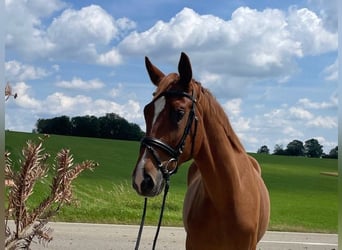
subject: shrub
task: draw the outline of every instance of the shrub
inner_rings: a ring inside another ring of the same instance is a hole
[[[33,239],[36,238],[39,243],[49,243],[52,239],[52,229],[47,226],[48,220],[57,213],[64,204],[71,204],[72,198],[72,181],[78,177],[81,172],[87,169],[92,170],[99,165],[92,161],[86,161],[73,165],[73,157],[69,149],[63,149],[56,155],[55,162],[51,168],[47,162],[50,155],[44,152],[43,143],[44,139],[40,139],[39,143],[28,141],[22,151],[23,159],[19,161],[19,169],[15,170],[9,152],[5,152],[5,174],[6,184],[8,191],[6,196],[7,200],[7,208],[5,212],[5,249],[28,249]],[[34,188],[38,181],[46,180],[49,172],[53,173],[50,186],[50,193],[36,206],[29,202],[29,199],[33,193]],[[14,222],[14,229],[12,231],[8,222],[11,218]]]

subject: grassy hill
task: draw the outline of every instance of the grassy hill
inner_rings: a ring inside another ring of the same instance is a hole
[[[143,198],[138,196],[131,187],[131,173],[136,162],[139,146],[138,142],[112,140],[62,136],[52,135],[44,144],[46,151],[51,154],[51,161],[61,148],[70,148],[76,163],[87,159],[96,161],[101,165],[93,172],[84,172],[74,183],[74,196],[78,202],[76,206],[64,207],[55,219],[57,221],[139,224],[143,205]],[[337,176],[321,175],[322,172],[337,172],[337,159],[313,159],[301,157],[293,157],[252,154],[259,162],[262,168],[263,176],[271,196],[271,215],[270,230],[304,231],[317,232],[337,232],[338,203],[337,198]],[[171,186],[164,216],[163,225],[182,226],[182,205],[186,187],[187,163],[182,166],[176,175],[171,178]],[[6,131],[6,150],[10,151],[12,159],[16,162],[20,157],[22,147],[28,139],[36,141],[39,136],[35,134]],[[155,225],[158,220],[161,196],[150,200],[145,223]],[[33,199],[33,203],[40,199],[47,191],[47,184],[38,184]]]

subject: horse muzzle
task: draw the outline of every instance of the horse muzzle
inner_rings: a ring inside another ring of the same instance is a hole
[[[132,185],[133,187],[139,195],[147,197],[153,197],[159,195],[162,191],[165,185],[165,180],[163,177],[163,173],[159,170],[155,169],[149,173],[144,169],[146,168],[140,168],[139,165],[138,165],[134,175],[133,176],[132,181]]]
[[[177,172],[178,166],[178,152],[181,152],[179,148],[177,152],[171,147],[167,144],[155,138],[149,137],[144,137],[141,142],[141,146],[145,148],[144,152],[137,165],[133,174],[133,187],[137,192],[137,193],[146,197],[152,197],[160,194],[171,175]],[[162,160],[157,150],[161,150],[165,154],[170,157],[165,161]]]

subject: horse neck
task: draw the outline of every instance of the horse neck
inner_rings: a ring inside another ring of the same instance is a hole
[[[234,197],[237,193],[240,186],[240,177],[243,171],[245,171],[245,165],[248,165],[248,157],[244,149],[237,136],[230,125],[228,118],[222,108],[210,93],[204,92],[199,101],[199,105],[203,127],[203,138],[199,153],[193,158],[201,173],[204,184],[209,195],[216,196],[218,200],[222,195]]]
[[[204,131],[207,136],[207,141],[211,144],[215,145],[220,144],[226,145],[230,144],[232,149],[228,153],[238,153],[245,152],[244,148],[236,134],[233,129],[226,114],[221,106],[208,90],[202,89],[201,94],[199,98],[199,104],[201,111],[203,122],[204,127]],[[227,152],[223,152],[223,155],[227,155]],[[216,141],[216,138],[221,139]]]

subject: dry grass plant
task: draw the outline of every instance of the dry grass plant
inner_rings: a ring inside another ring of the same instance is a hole
[[[54,163],[51,167],[46,163],[50,155],[44,152],[43,144],[45,137],[36,143],[28,141],[22,151],[23,160],[19,160],[19,169],[16,171],[9,152],[5,152],[5,177],[7,184],[8,191],[6,196],[8,204],[5,213],[5,249],[30,249],[30,245],[35,239],[41,244],[45,245],[53,239],[52,234],[52,229],[47,226],[48,220],[57,213],[64,204],[69,205],[72,200],[72,181],[76,179],[83,170],[92,170],[99,165],[92,161],[86,161],[74,165],[72,155],[68,149],[63,149],[57,153]],[[50,194],[37,205],[28,205],[30,196],[33,194],[34,187],[38,181],[46,181],[48,176],[52,171],[52,178],[50,186]],[[14,229],[11,230],[9,220],[14,220]]]
[[[9,82],[8,81],[5,87],[5,98],[6,102],[8,100],[10,96],[13,96],[14,99],[16,99],[18,95],[16,94],[18,93],[13,93],[12,88]]]

